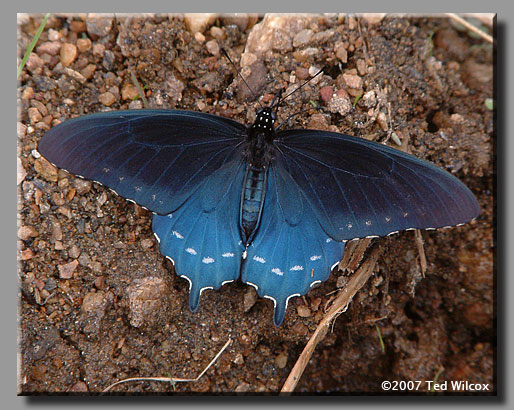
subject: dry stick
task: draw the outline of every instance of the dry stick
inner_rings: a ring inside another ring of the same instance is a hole
[[[456,14],[454,13],[446,13],[446,14],[457,22],[465,27],[469,30],[475,33],[487,41],[491,43],[493,43],[494,42],[493,37],[474,26]]]
[[[305,347],[289,375],[281,390],[281,393],[289,394],[293,392],[311,357],[316,346],[325,336],[333,319],[345,311],[348,307],[354,296],[364,285],[372,274],[380,253],[380,247],[374,247],[366,260],[354,274],[344,289],[342,289],[329,310],[319,324],[316,330]]]
[[[104,389],[102,393],[108,392],[112,388],[120,384],[133,381],[152,381],[177,383],[180,382],[195,382],[199,380],[211,366],[219,357],[232,341],[233,340],[229,338],[229,339],[217,354],[211,361],[197,377],[192,379],[177,378],[167,377],[142,377],[130,378],[124,379],[113,384]]]
[[[421,271],[423,278],[425,278],[425,273],[427,269],[427,262],[425,253],[424,248],[424,243],[421,231],[417,229],[416,228],[415,233],[416,242],[420,259],[420,263]]]

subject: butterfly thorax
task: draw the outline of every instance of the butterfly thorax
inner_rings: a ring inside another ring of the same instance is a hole
[[[257,168],[262,168],[267,166],[273,158],[273,141],[276,137],[276,133],[274,129],[275,114],[269,106],[258,111],[255,122],[247,129],[246,145],[243,152],[243,155],[247,163]]]

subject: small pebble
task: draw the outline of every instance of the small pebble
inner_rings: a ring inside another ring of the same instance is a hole
[[[215,55],[213,56],[218,56],[220,52],[220,48],[218,42],[215,40],[211,40],[206,43],[206,47],[210,54]]]
[[[386,13],[364,13],[362,17],[369,25],[375,25],[381,22],[386,15]]]
[[[34,108],[35,106],[43,116],[47,116],[48,114],[48,110],[44,104],[37,100],[33,99],[32,101],[31,99],[31,104]]]
[[[99,276],[95,278],[94,284],[97,289],[102,290],[106,288],[105,276]]]
[[[308,29],[304,29],[297,33],[294,37],[293,42],[293,46],[297,48],[302,47],[303,47],[309,44],[313,37],[314,33],[312,30]]]
[[[148,249],[154,246],[154,240],[152,239],[143,239],[141,242],[141,247],[144,249]]]
[[[334,93],[334,91],[333,87],[329,86],[326,86],[320,89],[320,96],[322,100],[324,103],[328,103],[332,98]]]
[[[93,55],[98,57],[102,57],[103,56],[105,51],[105,47],[103,44],[99,43],[95,43],[93,46]]]
[[[257,294],[254,288],[249,288],[246,293],[245,291],[243,305],[243,310],[245,313],[247,312],[253,307],[257,300]]]
[[[357,69],[358,72],[360,76],[363,76],[367,74],[367,65],[365,60],[363,59],[358,59],[356,63]]]
[[[244,364],[244,359],[243,355],[239,352],[240,353],[237,353],[235,357],[232,361],[233,363],[237,365],[241,365]]]
[[[320,113],[316,113],[316,114],[311,115],[309,122],[307,126],[308,129],[321,130],[329,131],[329,124],[325,115],[324,115]]]
[[[18,237],[22,240],[27,240],[32,237],[37,237],[39,234],[37,230],[32,226],[28,225],[24,225],[26,226],[21,226],[18,230]]]
[[[60,61],[63,66],[66,67],[73,63],[77,56],[77,48],[74,44],[68,43],[64,43],[61,48],[60,53]]]
[[[83,381],[79,381],[72,385],[68,391],[68,392],[75,393],[85,393],[89,392],[87,384]]]
[[[34,90],[32,87],[28,86],[23,91],[21,96],[22,100],[28,100],[32,99],[34,94]]]
[[[346,84],[349,88],[360,89],[362,86],[362,78],[357,75],[350,74],[344,73],[343,78]]]
[[[103,272],[103,268],[101,263],[97,261],[91,261],[88,265],[89,268],[96,274],[104,273]]]
[[[205,37],[201,32],[196,32],[194,35],[196,41],[201,44],[204,43],[206,38]]]
[[[348,55],[343,43],[339,42],[335,45],[334,49],[336,57],[343,63],[347,63],[348,59]]]
[[[213,24],[217,17],[215,13],[184,13],[184,20],[188,29],[192,33],[200,32],[204,32],[206,28]]]
[[[277,368],[284,369],[287,364],[288,356],[286,353],[282,352],[277,356],[276,357],[274,361]]]
[[[122,99],[131,101],[135,99],[139,96],[139,93],[136,87],[132,84],[125,84],[122,88],[121,93]]]
[[[17,185],[18,185],[24,181],[26,177],[27,173],[19,157],[17,157]]]
[[[113,23],[113,18],[107,17],[104,15],[99,15],[94,13],[90,13],[87,18],[86,22],[87,32],[91,35],[100,37],[104,37],[108,35],[112,29]]]
[[[115,96],[110,92],[106,92],[101,94],[100,94],[98,98],[99,102],[105,106],[111,106],[116,100]]]
[[[383,112],[379,112],[379,113],[377,116],[377,122],[383,131],[387,131],[388,130],[387,117],[385,113]]]
[[[37,55],[48,54],[52,56],[56,56],[60,53],[63,42],[62,44],[60,41],[48,41],[50,42],[45,42],[40,45],[36,48]]]
[[[212,37],[218,40],[220,40],[224,39],[225,35],[224,30],[216,26],[212,26],[210,29],[210,33]]]
[[[339,113],[343,115],[347,114],[352,108],[352,105],[348,93],[343,89],[339,89],[341,90],[337,90],[335,94],[329,102],[327,106],[328,110],[333,113]]]
[[[77,245],[74,244],[70,249],[68,253],[71,258],[76,259],[80,256],[81,252]]]
[[[34,168],[41,176],[43,178],[51,182],[56,182],[58,173],[57,169],[49,162],[45,158],[41,157],[36,159],[34,163]]]
[[[82,33],[86,31],[86,23],[82,21],[74,20],[70,22],[70,31],[77,33]]]
[[[96,69],[96,65],[94,64],[89,64],[81,70],[80,73],[88,80],[92,78],[94,73]]]
[[[299,305],[301,306],[297,306],[297,312],[300,317],[309,317],[313,314],[312,313],[308,307],[304,305]]]
[[[34,255],[33,251],[29,248],[26,249],[20,252],[20,260],[28,260],[32,259]]]
[[[49,41],[57,41],[61,39],[61,33],[57,30],[50,28],[48,31],[48,37]]]
[[[58,265],[59,275],[60,279],[69,279],[73,277],[73,274],[79,264],[77,260],[73,260],[72,262],[66,264],[60,265]]]
[[[41,74],[42,72],[42,68],[45,63],[43,59],[36,54],[35,53],[31,53],[26,63],[26,69],[33,74]]]
[[[300,66],[296,68],[295,73],[296,71],[296,76],[298,79],[299,80],[305,80],[309,78],[309,74],[308,69]]]
[[[78,194],[83,195],[90,191],[90,190],[92,186],[92,182],[88,180],[80,179],[80,178],[75,180],[74,185]]]
[[[77,81],[81,84],[84,84],[87,80],[85,76],[80,73],[79,72],[67,67],[65,67],[63,71],[67,75],[71,78]]]
[[[41,114],[37,108],[35,107],[30,107],[27,112],[29,119],[31,124],[34,124],[42,120],[43,118]]]
[[[86,39],[81,38],[77,40],[77,48],[80,53],[83,53],[90,50],[92,47],[92,43],[90,39],[86,38]]]

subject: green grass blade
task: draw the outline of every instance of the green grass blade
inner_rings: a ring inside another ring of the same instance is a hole
[[[44,18],[39,28],[32,41],[27,49],[25,54],[17,70],[17,79],[18,79],[31,53],[40,37],[43,30],[50,15],[50,13],[47,13]]]

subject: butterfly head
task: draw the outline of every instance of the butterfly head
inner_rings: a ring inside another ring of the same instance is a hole
[[[256,131],[266,133],[274,131],[274,124],[276,120],[276,114],[271,107],[264,107],[257,112],[256,118],[252,126]]]

